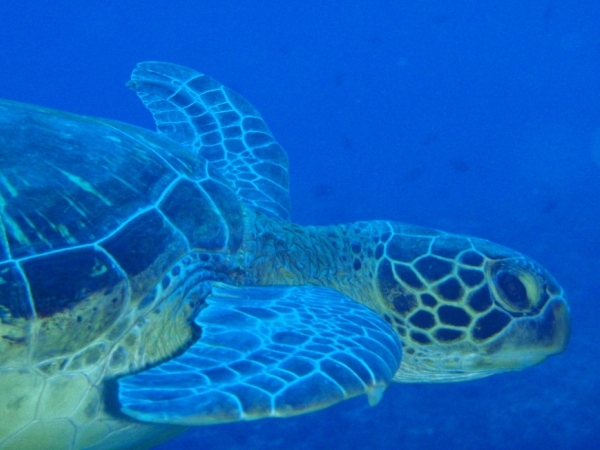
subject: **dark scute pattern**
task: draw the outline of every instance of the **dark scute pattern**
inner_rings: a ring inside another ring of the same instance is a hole
[[[463,309],[455,306],[443,305],[438,309],[437,313],[440,320],[443,324],[450,325],[458,327],[464,327],[468,326],[471,322],[471,316]]]
[[[435,307],[438,303],[434,296],[430,294],[426,293],[420,295],[422,304],[429,307]]]
[[[115,259],[120,266],[131,276],[137,275],[152,266],[159,257],[167,257],[173,261],[184,253],[186,246],[181,236],[169,225],[165,221],[158,211],[153,209],[140,215],[132,220],[112,236],[100,243]]]
[[[442,236],[435,239],[431,250],[432,254],[440,256],[451,259],[454,259],[460,252],[470,248],[470,244],[467,238],[455,237],[448,237]]]
[[[230,189],[223,185],[212,180],[206,180],[201,183],[201,186],[215,204],[228,227],[229,235],[228,247],[231,252],[237,251],[241,244],[243,237],[243,215],[241,207],[235,194]]]
[[[468,301],[468,304],[474,311],[481,312],[488,310],[492,305],[492,297],[491,299],[489,288],[487,284],[486,284],[480,288],[476,291],[470,294]]]
[[[464,264],[475,267],[481,267],[484,261],[484,257],[480,254],[476,252],[472,251],[468,251],[461,255],[459,261]]]
[[[447,300],[452,301],[457,301],[462,297],[463,293],[463,289],[459,282],[455,278],[451,278],[439,284],[436,288],[437,293],[442,297]]]
[[[435,318],[433,314],[427,311],[420,310],[418,311],[410,317],[409,322],[419,328],[424,329],[429,329],[435,326],[436,322]]]
[[[16,264],[11,262],[9,263],[0,264],[0,323],[3,318],[3,306],[7,310],[11,317],[16,318],[22,318],[29,319],[33,317],[32,306],[27,291],[25,282],[21,273]]]
[[[41,256],[26,260],[21,263],[24,272],[28,280],[36,312],[39,317],[48,317],[58,312],[71,308],[95,292],[102,292],[124,280],[109,258],[103,253],[91,247],[68,250]]]
[[[418,304],[415,296],[411,294],[397,294],[393,299],[393,304],[394,308],[397,312],[403,316],[405,316],[416,308],[417,308]]]
[[[380,290],[382,297],[391,304],[397,312],[404,316],[417,307],[417,302],[415,297],[406,293],[403,287],[399,284],[395,278],[392,269],[391,264],[388,260],[384,260],[379,264],[377,276]]]
[[[463,337],[465,333],[461,331],[452,329],[441,328],[435,331],[434,335],[435,339],[441,342],[451,342],[459,339]]]
[[[473,338],[480,340],[485,340],[497,334],[505,328],[511,321],[510,317],[506,314],[498,310],[494,309],[477,321],[473,330]]]
[[[410,334],[411,339],[416,342],[423,345],[431,344],[432,342],[431,340],[426,334],[414,331],[411,331]]]
[[[453,266],[451,262],[427,255],[426,257],[419,259],[414,265],[421,275],[428,281],[436,281],[448,275],[452,272]]]
[[[394,269],[398,277],[404,282],[410,286],[417,289],[421,289],[425,286],[411,268],[401,264],[394,264]]]
[[[412,262],[417,258],[427,253],[430,245],[430,239],[401,235],[394,235],[387,244],[386,253],[390,259],[401,262]]]
[[[182,180],[169,192],[159,206],[160,209],[171,222],[176,227],[185,235],[191,247],[199,250],[216,251],[223,249],[226,241],[227,230],[223,228],[225,224],[215,210],[210,200],[197,184],[188,180]]]
[[[525,309],[529,307],[529,300],[526,289],[522,282],[514,275],[508,272],[501,271],[496,276],[496,280],[500,288],[511,305],[519,309]]]
[[[177,175],[165,162],[176,158],[168,155],[181,155],[183,149],[179,145],[154,133],[129,125],[78,116],[28,105],[12,104],[0,105],[0,114],[7,119],[0,121],[2,164],[0,169],[7,180],[19,193],[15,196],[4,195],[6,205],[2,215],[16,224],[29,241],[19,240],[13,227],[7,225],[6,232],[13,258],[19,258],[78,245],[90,244],[104,238],[139,210],[152,204]],[[148,143],[161,150],[161,154],[148,150]]]
[[[481,271],[477,270],[465,269],[459,269],[459,277],[467,286],[471,287],[479,285],[484,279],[484,275]]]

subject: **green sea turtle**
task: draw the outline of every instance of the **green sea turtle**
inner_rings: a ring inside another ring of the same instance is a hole
[[[365,392],[374,405],[389,382],[456,382],[530,366],[566,348],[569,334],[569,313],[562,289],[544,269],[521,254],[484,240],[382,220],[327,227],[302,227],[289,222],[287,158],[256,110],[240,96],[208,77],[176,65],[153,62],[138,65],[129,84],[156,118],[158,133],[117,122],[84,117],[7,101],[0,102],[0,449],[149,448],[190,426],[293,415],[319,409]]]

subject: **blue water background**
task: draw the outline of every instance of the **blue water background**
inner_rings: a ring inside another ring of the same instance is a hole
[[[532,369],[462,384],[440,385],[392,385],[377,408],[370,408],[362,397],[321,412],[288,420],[272,420],[195,429],[159,448],[164,449],[314,449],[318,448],[437,449],[597,449],[600,435],[600,151],[600,2],[547,0],[515,1],[262,1],[220,0],[204,1],[7,1],[0,2],[0,97],[43,105],[82,114],[106,117],[153,128],[151,116],[124,85],[137,61],[164,60],[196,68],[237,90],[257,107],[289,155],[294,221],[303,224],[325,224],[374,219],[391,219],[485,237],[521,251],[544,264],[569,292],[573,321],[573,337],[567,352]]]

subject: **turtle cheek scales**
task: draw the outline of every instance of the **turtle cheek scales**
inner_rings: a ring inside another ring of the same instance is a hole
[[[195,322],[203,329],[202,337],[182,355],[149,370],[119,379],[119,399],[124,413],[141,420],[176,424],[195,425],[270,417],[283,417],[313,411],[363,393],[368,395],[371,403],[376,403],[383,389],[391,380],[400,364],[400,343],[383,319],[368,309],[332,289],[308,286],[234,288],[216,283],[213,292],[206,301],[208,306],[200,312]],[[176,382],[191,369],[199,378],[194,386]],[[346,312],[342,315],[335,313],[340,307]],[[295,308],[286,308],[291,303]]]
[[[492,260],[514,254],[509,251],[498,250],[485,241],[476,240],[474,245],[468,238],[430,233],[431,237],[411,233],[422,233],[409,226],[391,224],[392,228],[396,227],[396,232],[386,238],[385,254],[374,254],[379,261],[377,267],[377,286],[384,303],[397,326],[397,332],[404,343],[406,354],[403,365],[395,376],[396,380],[421,381],[425,375],[420,372],[414,380],[413,371],[421,369],[403,369],[411,365],[417,368],[420,363],[419,354],[427,355],[429,347],[438,352],[451,352],[456,355],[458,351],[456,345],[461,343],[472,348],[480,347],[484,353],[483,346],[502,335],[513,320],[510,315],[502,311],[486,280],[493,281],[506,298],[513,296],[512,304],[522,308],[526,306],[523,299],[532,288],[527,287],[515,276],[504,275],[503,269],[495,269],[490,274],[490,267],[508,267],[505,259]],[[446,375],[443,370],[429,374],[434,379],[442,380],[460,377],[455,370]],[[382,247],[380,238],[373,241],[376,250]],[[465,376],[476,376],[474,372],[466,372]]]
[[[417,302],[414,296],[408,293],[406,289],[395,279],[392,269],[391,264],[388,260],[383,260],[379,266],[377,276],[379,287],[381,294],[386,301],[393,306],[393,309],[399,314],[404,317],[417,306]]]
[[[449,275],[453,269],[453,265],[450,261],[444,260],[431,256],[427,256],[419,259],[414,265],[419,274],[429,282],[437,281]]]
[[[478,340],[485,340],[496,335],[506,327],[511,322],[510,318],[507,314],[496,309],[494,309],[484,316],[477,320],[473,333],[473,337]]]

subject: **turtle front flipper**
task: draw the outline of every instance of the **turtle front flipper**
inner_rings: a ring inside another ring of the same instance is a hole
[[[324,408],[346,399],[365,393],[371,404],[376,404],[401,363],[401,344],[396,334],[380,316],[333,289],[311,286],[289,287],[248,287],[238,288],[216,283],[213,292],[207,299],[207,306],[194,321],[202,328],[202,337],[183,354],[149,370],[119,379],[119,400],[124,413],[139,420],[192,426],[273,417],[287,417]]]

